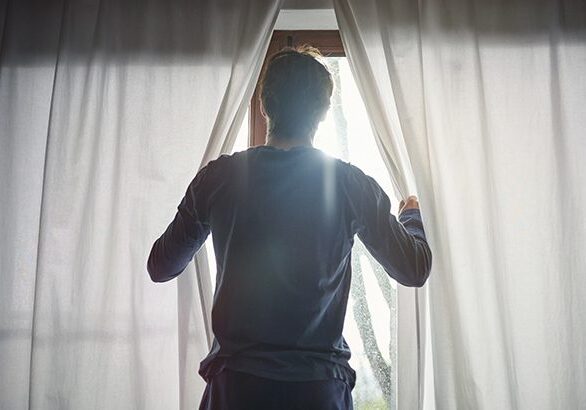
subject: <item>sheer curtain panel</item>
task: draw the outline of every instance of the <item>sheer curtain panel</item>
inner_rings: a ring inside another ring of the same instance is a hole
[[[251,96],[281,2],[272,0],[162,1],[67,0],[63,1],[0,1],[0,340],[0,409],[73,409],[155,409],[196,408],[204,384],[197,374],[198,364],[208,350],[206,307],[212,291],[205,271],[196,272],[193,263],[180,280],[161,285],[151,283],[145,268],[150,246],[171,219],[188,183],[202,164],[230,147]]]
[[[434,376],[435,402],[437,409],[586,409],[586,231],[586,115],[586,7],[583,1],[488,1],[334,0],[335,9],[346,51],[366,105],[384,107],[370,112],[384,152],[391,152],[399,182],[414,174],[427,232],[434,254],[434,268],[428,285]],[[431,407],[432,400],[405,401],[399,386],[399,408]]]

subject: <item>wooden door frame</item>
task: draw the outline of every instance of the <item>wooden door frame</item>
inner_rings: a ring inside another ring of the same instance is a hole
[[[338,30],[274,30],[262,68],[261,73],[264,72],[269,57],[285,47],[295,47],[303,45],[310,45],[318,49],[325,57],[344,57],[345,54],[340,35]],[[261,112],[260,105],[260,91],[258,82],[250,102],[249,125],[249,146],[265,145],[266,141],[266,122]]]

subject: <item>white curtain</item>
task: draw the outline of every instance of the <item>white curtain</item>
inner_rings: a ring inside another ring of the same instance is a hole
[[[199,362],[209,350],[204,316],[211,291],[206,273],[190,266],[181,279],[164,285],[150,283],[145,264],[152,242],[164,230],[184,192],[201,164],[229,148],[244,114],[260,69],[281,2],[272,0],[164,1],[67,0],[63,1],[0,1],[0,408],[5,409],[105,409],[124,408],[151,409],[196,408],[204,385],[197,373]]]
[[[346,51],[372,120],[372,124],[401,194],[413,192],[416,183],[428,236],[434,253],[434,268],[428,285],[436,408],[441,409],[586,409],[586,206],[586,114],[586,7],[583,1],[488,1],[334,0],[335,9]],[[402,396],[399,387],[399,409],[422,408],[422,399]],[[425,377],[418,376],[420,388]]]

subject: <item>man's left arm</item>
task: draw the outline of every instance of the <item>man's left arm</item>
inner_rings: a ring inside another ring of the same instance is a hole
[[[208,200],[206,186],[209,169],[208,165],[200,170],[189,186],[185,195],[178,207],[175,217],[165,231],[154,243],[148,259],[147,269],[151,278],[154,282],[164,282],[172,279],[181,274],[205,241],[210,232],[208,212]]]

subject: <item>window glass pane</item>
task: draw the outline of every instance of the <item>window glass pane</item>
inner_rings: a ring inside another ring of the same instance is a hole
[[[354,405],[357,410],[366,409],[396,409],[397,314],[397,297],[396,282],[390,279],[379,264],[372,258],[360,241],[356,238],[352,256],[352,264],[353,274],[350,299],[345,322],[344,335],[352,351],[351,364],[357,373],[357,383],[353,391]],[[332,100],[332,105],[327,117],[320,125],[313,145],[329,154],[354,164],[376,180],[390,197],[395,213],[398,202],[393,196],[390,179],[375,142],[365,108],[345,57],[328,57],[326,60],[334,76],[336,87]]]
[[[250,110],[247,110],[235,142],[233,147],[232,152],[236,152],[246,150],[249,146],[249,118]]]

